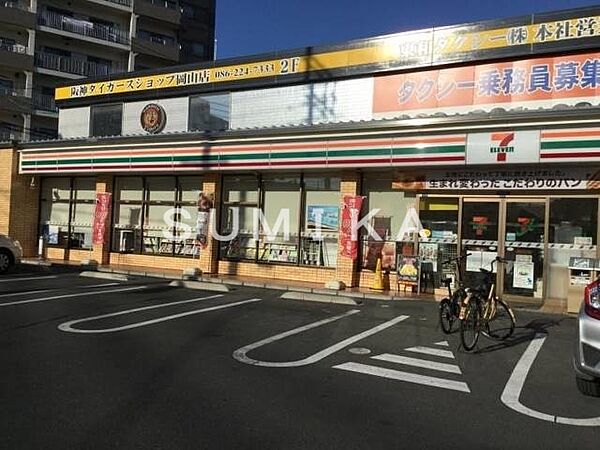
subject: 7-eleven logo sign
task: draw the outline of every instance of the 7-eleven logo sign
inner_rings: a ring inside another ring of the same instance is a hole
[[[533,131],[528,130],[524,131],[513,131],[486,133],[471,133],[467,135],[467,164],[496,164],[525,163],[534,163],[539,162],[540,140],[540,132],[535,130]]]
[[[515,147],[511,145],[515,138],[515,132],[509,133],[492,133],[492,142],[497,142],[497,145],[491,146],[490,149],[490,153],[495,154],[497,162],[505,162],[507,159],[507,153],[515,153]]]

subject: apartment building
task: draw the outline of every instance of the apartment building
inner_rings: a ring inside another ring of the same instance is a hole
[[[212,59],[214,50],[214,34],[215,0],[0,0],[0,141],[13,140],[36,140],[57,137],[58,112],[54,100],[54,87],[67,81],[90,77],[109,76],[120,72],[149,69],[208,60]]]

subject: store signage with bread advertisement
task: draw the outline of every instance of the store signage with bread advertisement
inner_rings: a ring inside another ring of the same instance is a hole
[[[540,132],[537,130],[529,131],[512,131],[488,133],[470,133],[467,138],[466,159],[467,164],[497,164],[520,163],[538,163],[540,158]]]
[[[562,169],[556,168],[549,168],[545,169],[517,169],[465,170],[431,171],[416,173],[397,173],[392,185],[393,189],[413,191],[482,191],[560,190],[564,191],[577,190],[583,191],[600,190],[600,170],[593,170],[573,168]]]

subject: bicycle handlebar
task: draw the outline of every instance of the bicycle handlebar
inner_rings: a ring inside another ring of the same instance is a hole
[[[469,253],[453,258],[451,258],[442,262],[443,265],[449,264],[451,262],[456,261],[460,261],[466,259],[467,257],[473,255],[470,253]]]

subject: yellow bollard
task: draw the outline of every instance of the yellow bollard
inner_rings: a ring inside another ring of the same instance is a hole
[[[376,270],[374,276],[373,282],[371,288],[373,290],[383,291],[384,289],[383,277],[382,268],[381,258],[378,258],[377,261]]]

